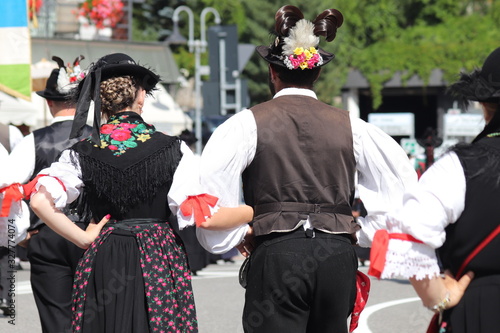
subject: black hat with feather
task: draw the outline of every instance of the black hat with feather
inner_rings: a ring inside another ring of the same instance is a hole
[[[38,95],[46,99],[56,101],[66,101],[71,99],[71,89],[75,87],[85,76],[84,72],[80,69],[80,62],[85,58],[82,54],[74,60],[73,65],[69,64],[66,66],[60,57],[54,56],[52,58],[58,65],[58,69],[53,69],[47,81],[45,90],[39,91],[35,91]]]
[[[500,129],[500,53],[500,47],[492,52],[485,60],[482,67],[470,73],[461,73],[458,81],[454,83],[448,88],[448,92],[458,98],[463,107],[467,107],[471,101],[475,101],[487,103],[494,103],[498,104],[497,109],[493,117],[485,126],[484,130],[472,141],[475,142],[491,133]]]

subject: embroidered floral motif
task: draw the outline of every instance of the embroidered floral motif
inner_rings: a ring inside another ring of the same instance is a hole
[[[107,148],[113,151],[113,155],[120,156],[125,153],[129,149],[134,148],[138,146],[138,142],[144,142],[150,139],[152,134],[156,132],[154,126],[145,123],[138,117],[130,117],[130,113],[125,113],[111,116],[108,122],[100,127],[100,137],[101,141],[100,148]]]
[[[191,282],[191,275],[188,267],[186,254],[177,241],[173,231],[168,223],[143,224],[130,227],[129,231],[135,235],[139,249],[139,260],[143,274],[143,280],[146,300],[148,308],[150,332],[181,333],[198,332],[198,326],[193,292]],[[74,333],[82,332],[86,321],[96,317],[96,311],[105,312],[107,308],[114,308],[118,306],[112,301],[101,297],[106,289],[93,290],[88,288],[94,265],[96,256],[101,247],[116,228],[112,226],[106,226],[82,257],[78,265],[73,286],[72,305],[73,315],[72,320]],[[115,288],[117,293],[123,294],[130,293],[132,289],[124,288]],[[124,278],[129,273],[124,267]],[[93,299],[96,303],[91,303]]]
[[[323,64],[323,60],[318,52],[315,47],[304,48],[302,47],[297,47],[292,55],[285,57],[284,62],[288,69],[290,70],[299,68],[303,70],[306,69],[311,69],[315,67],[315,66],[319,66]]]

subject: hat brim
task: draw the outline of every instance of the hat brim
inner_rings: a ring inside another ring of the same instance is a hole
[[[271,49],[267,46],[263,45],[255,47],[257,52],[266,62],[274,64],[283,67],[287,68],[285,64],[282,59],[276,55],[272,53],[271,54]],[[320,48],[318,48],[318,52],[321,56],[323,60],[322,64],[315,67],[322,67],[335,58],[335,55],[324,50]]]
[[[155,88],[156,84],[160,81],[160,77],[147,68],[139,65],[133,64],[109,64],[102,68],[101,77],[101,81],[114,77],[129,75],[141,81],[141,85],[147,92]]]
[[[59,94],[61,95],[56,95],[46,90],[42,90],[44,91],[36,91],[36,94],[48,100],[59,101],[67,101],[71,99],[70,95],[65,95]]]

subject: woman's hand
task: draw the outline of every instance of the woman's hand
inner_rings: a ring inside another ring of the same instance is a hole
[[[87,248],[99,235],[102,229],[106,223],[110,220],[111,216],[108,214],[108,215],[104,216],[99,223],[94,223],[96,222],[92,219],[88,225],[85,231],[88,237],[87,240],[88,244]]]
[[[469,272],[458,280],[455,279],[449,271],[446,271],[444,277],[440,277],[426,278],[419,280],[415,278],[410,278],[410,281],[419,296],[422,300],[424,306],[430,309],[442,303],[444,307],[443,309],[447,309],[456,306],[464,295],[464,293],[474,276],[473,272]]]
[[[450,271],[445,271],[445,276],[443,282],[445,286],[449,293],[450,302],[448,304],[446,308],[450,308],[456,306],[464,295],[465,291],[474,277],[474,272],[470,271],[465,274],[458,280],[454,278]]]
[[[28,231],[27,234],[26,238],[22,240],[22,241],[17,244],[18,245],[24,248],[27,248],[30,240],[32,236],[37,234],[39,231],[39,229],[35,229],[35,230]]]

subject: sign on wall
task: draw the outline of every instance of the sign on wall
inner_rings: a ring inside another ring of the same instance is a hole
[[[414,124],[415,122],[413,113],[370,113],[368,116],[368,122],[380,128],[386,133],[391,136],[409,136],[410,138],[414,138]]]
[[[485,125],[483,115],[481,114],[461,113],[463,114],[444,114],[444,134],[445,138],[448,137],[461,136],[470,137],[474,137],[481,132]]]

